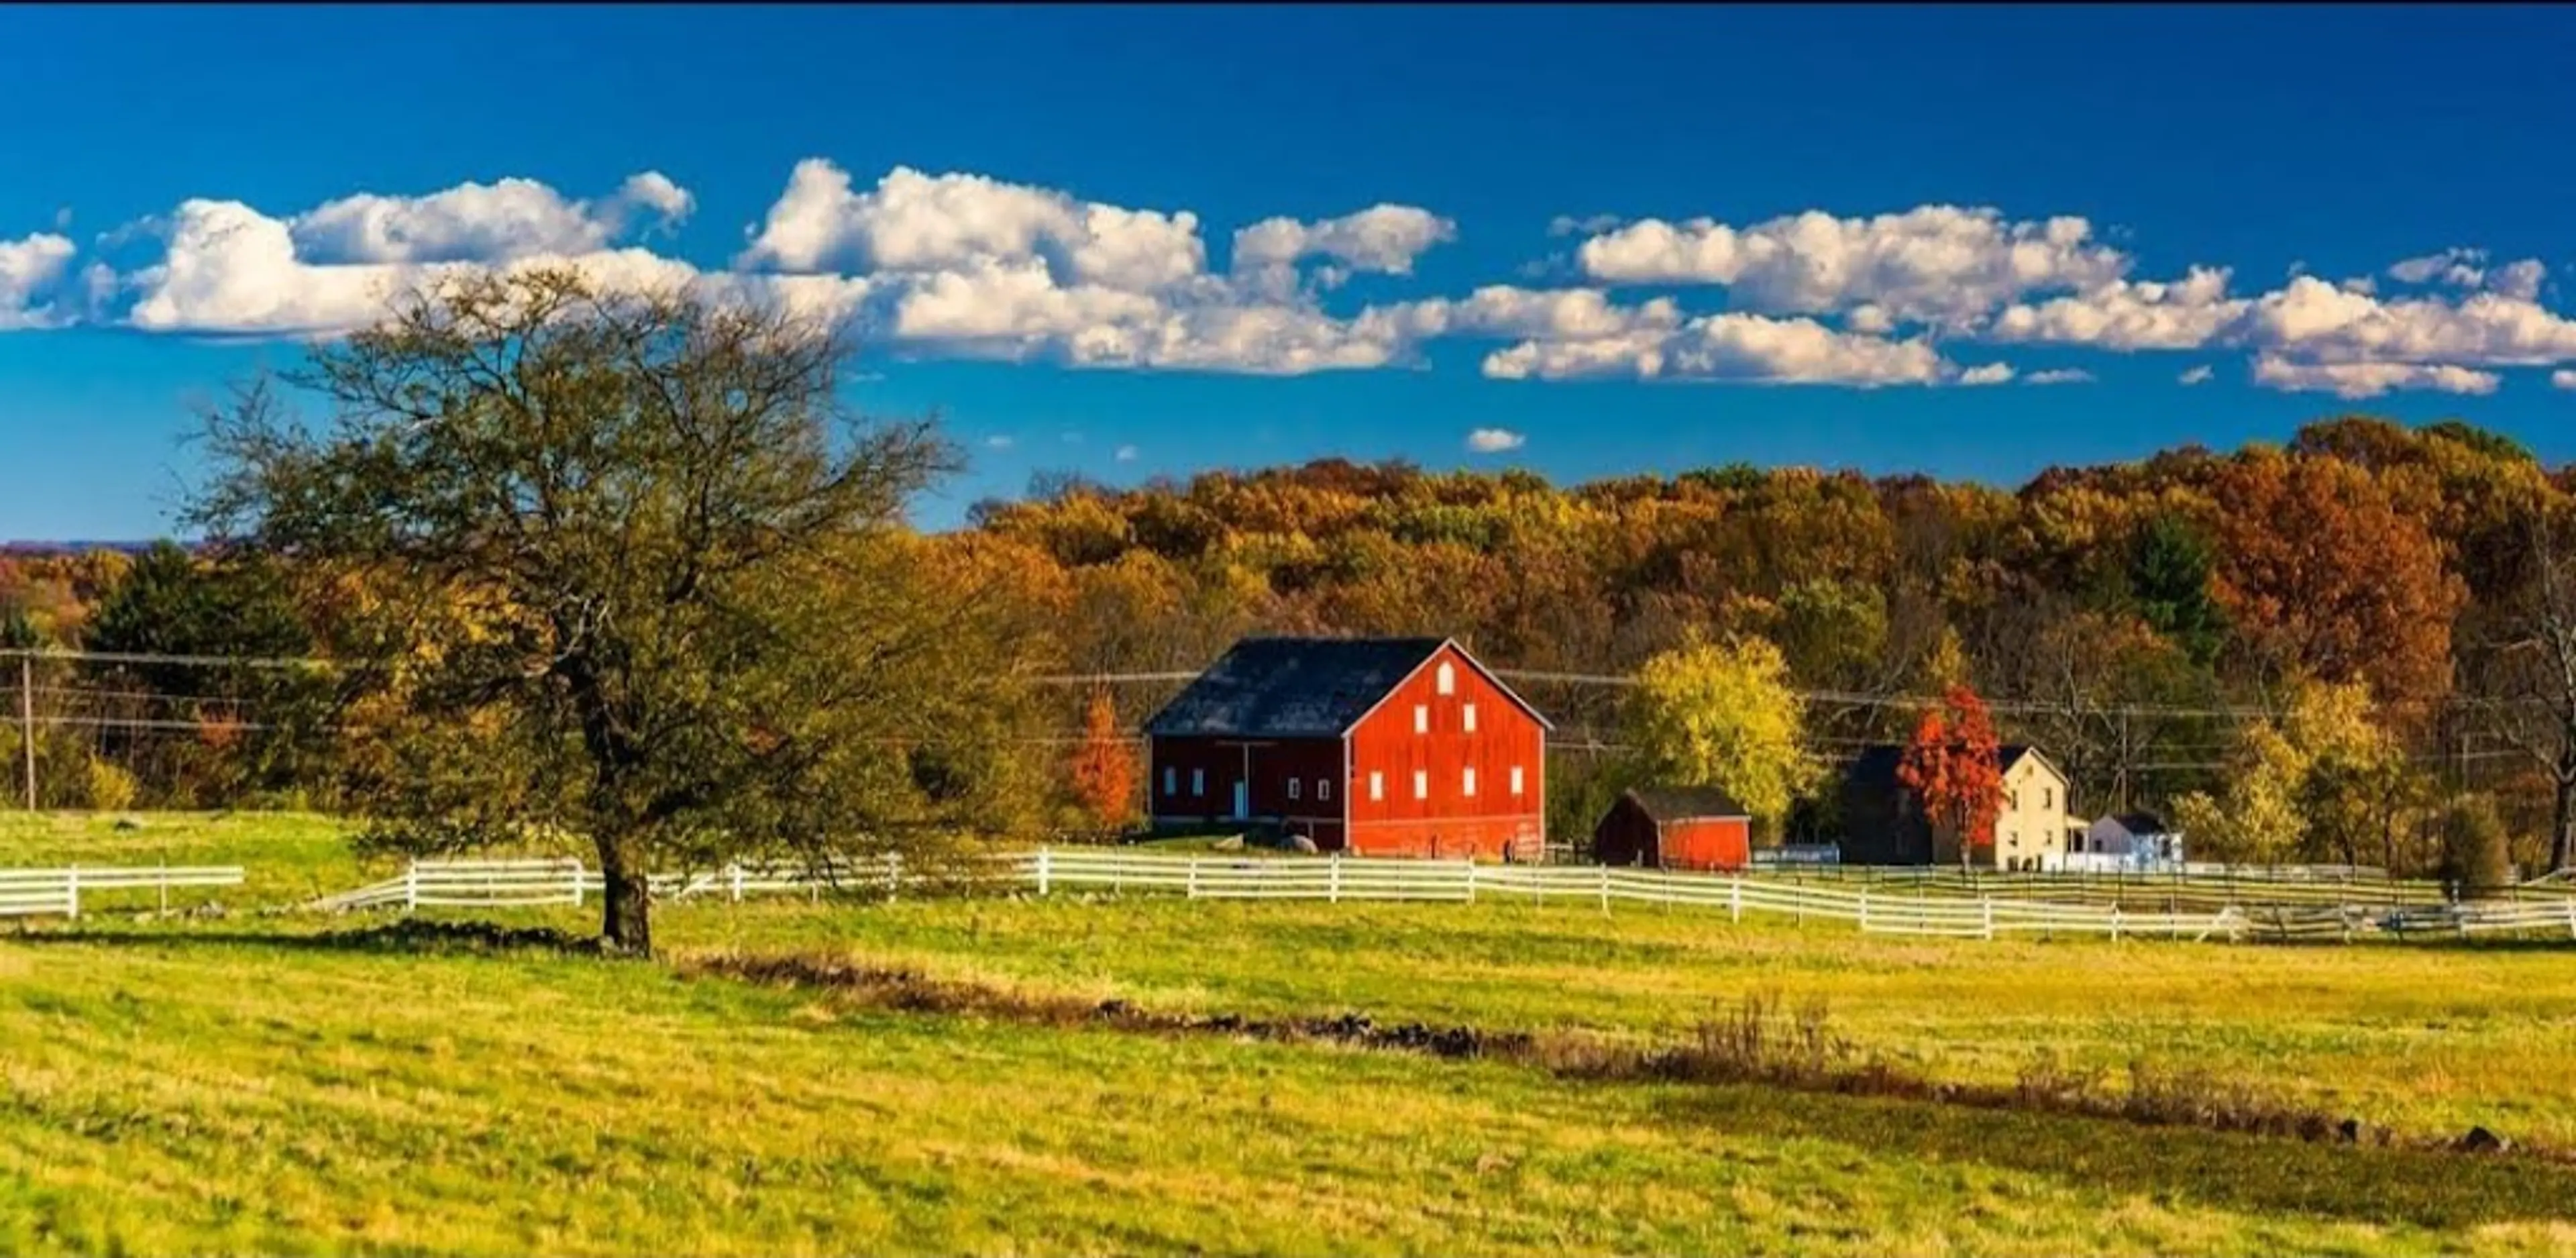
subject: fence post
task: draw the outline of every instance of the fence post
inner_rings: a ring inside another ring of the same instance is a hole
[[[1729,907],[1731,923],[1740,923],[1742,906],[1741,897],[1741,876],[1736,876],[1729,879]]]
[[[76,920],[80,917],[79,869],[76,864],[68,868],[66,880],[66,906],[67,914],[70,919]]]
[[[1858,915],[1857,920],[1859,930],[1866,933],[1868,929],[1868,892],[1865,885],[1858,895]]]
[[[1338,903],[1341,884],[1341,856],[1337,851],[1328,859],[1328,903]]]
[[[404,894],[406,913],[417,910],[419,896],[417,872],[419,863],[414,859],[406,862],[404,878]]]
[[[727,867],[728,885],[730,900],[737,903],[742,899],[742,871],[738,861],[729,861]]]
[[[1601,910],[1606,916],[1610,908],[1610,868],[1607,864],[1599,867],[1599,901]]]
[[[904,878],[901,852],[889,850],[886,854],[887,899],[890,903],[898,898]]]
[[[2576,896],[2570,896],[2564,901],[2568,922],[2568,927],[2571,940],[2576,940]]]
[[[1198,898],[1198,881],[1199,861],[1196,856],[1188,857],[1186,889],[1186,898],[1193,899]]]
[[[158,900],[160,916],[167,917],[169,912],[169,892],[170,888],[166,852],[157,865]]]
[[[2116,942],[2120,937],[2121,915],[2121,909],[2119,903],[2115,900],[2111,910],[2110,919],[2110,938]]]
[[[1036,866],[1036,889],[1039,896],[1043,897],[1049,894],[1051,879],[1051,849],[1042,845],[1037,855]]]
[[[578,857],[570,858],[570,874],[572,890],[571,902],[574,907],[583,906],[586,889],[586,867]]]
[[[1471,855],[1465,862],[1466,870],[1466,901],[1471,904],[1475,902],[1476,896],[1477,872],[1476,863]]]
[[[1982,938],[1991,941],[1994,936],[1994,913],[1993,902],[1991,898],[1982,898],[1981,902],[1983,913],[1983,929]]]

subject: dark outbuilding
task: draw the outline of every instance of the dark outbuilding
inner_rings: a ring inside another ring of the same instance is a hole
[[[1691,870],[1740,870],[1750,863],[1750,819],[1747,810],[1716,787],[1641,787],[1624,792],[1595,827],[1594,842],[1595,857],[1605,864]]]

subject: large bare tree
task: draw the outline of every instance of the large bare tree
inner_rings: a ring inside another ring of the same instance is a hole
[[[2553,815],[2549,861],[2552,870],[2567,870],[2576,851],[2576,556],[2558,550],[2558,534],[2564,520],[2553,520],[2553,505],[2546,500],[2533,503],[2526,515],[2530,547],[2527,579],[2509,600],[2489,614],[2472,657],[2476,695],[2470,699],[2492,733],[2527,756],[2548,776],[2553,788]]]
[[[300,569],[366,588],[337,609],[339,646],[365,667],[352,790],[374,840],[411,851],[467,849],[549,832],[588,842],[605,877],[604,935],[620,949],[650,950],[649,872],[753,854],[813,860],[907,844],[1011,794],[1004,715],[1017,700],[1014,638],[991,621],[989,591],[930,559],[902,519],[908,500],[958,464],[928,423],[869,424],[845,412],[840,394],[847,347],[827,328],[770,308],[692,293],[605,291],[571,271],[457,277],[399,300],[383,324],[317,350],[286,382],[329,407],[327,425],[300,423],[282,390],[257,384],[208,417],[212,473],[192,513],[212,535],[296,558]]]

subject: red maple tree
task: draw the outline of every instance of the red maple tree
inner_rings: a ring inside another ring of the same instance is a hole
[[[1956,683],[1945,690],[1940,705],[1925,712],[1903,753],[1898,770],[1899,780],[1918,795],[1933,826],[1959,839],[1962,864],[1967,864],[1972,850],[1992,847],[2003,794],[1998,741],[1985,703],[1967,686]]]
[[[1084,735],[1072,758],[1071,773],[1075,797],[1083,809],[1105,826],[1118,826],[1133,816],[1136,769],[1132,751],[1118,729],[1113,703],[1105,690],[1093,693],[1086,714]]]

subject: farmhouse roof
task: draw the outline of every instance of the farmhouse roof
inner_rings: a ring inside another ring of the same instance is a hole
[[[1251,637],[1239,641],[1145,724],[1145,733],[1158,736],[1211,735],[1255,737],[1340,737],[1451,641],[1440,638]],[[1461,649],[1459,655],[1545,726],[1546,719]]]
[[[1635,787],[1626,792],[1658,823],[1690,819],[1750,817],[1748,811],[1722,789],[1712,786],[1687,786],[1683,787]]]
[[[1867,745],[1856,755],[1849,770],[1849,778],[1860,784],[1893,790],[1901,784],[1897,774],[1904,752],[1903,745],[1888,743]],[[2007,772],[2024,756],[2036,756],[2055,773],[2055,766],[2033,746],[2026,744],[2001,744],[1998,748],[1998,772]]]

